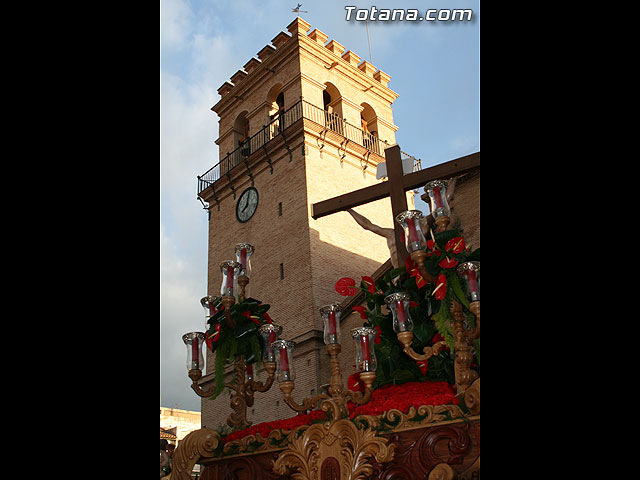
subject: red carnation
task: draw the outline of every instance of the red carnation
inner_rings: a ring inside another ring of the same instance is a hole
[[[369,311],[364,307],[360,305],[356,305],[352,307],[355,311],[359,312],[361,318],[366,320],[367,319],[368,319],[367,315],[367,311]]]
[[[358,290],[355,286],[356,284],[354,279],[347,277],[343,277],[336,282],[335,287],[336,292],[343,296],[351,296],[356,294]]]
[[[375,283],[372,277],[366,276],[361,276],[362,280],[367,286],[369,292],[371,293],[375,293],[376,291]]]

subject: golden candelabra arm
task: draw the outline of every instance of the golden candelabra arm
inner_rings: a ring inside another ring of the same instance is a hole
[[[271,387],[273,383],[275,378],[276,364],[275,362],[264,362],[263,364],[268,376],[266,383],[259,381],[250,380],[250,388],[254,391],[260,392],[264,392],[268,391]]]
[[[346,396],[352,400],[355,404],[362,405],[369,402],[371,398],[372,394],[374,390],[373,386],[376,376],[376,372],[372,371],[368,372],[365,371],[360,373],[360,378],[365,384],[366,388],[364,392],[356,392],[349,390],[347,391]]]
[[[235,328],[235,321],[232,319],[230,310],[235,303],[235,297],[231,296],[224,296],[221,298],[221,302],[224,307],[225,317],[228,326],[233,329]]]
[[[443,216],[445,215],[441,216],[440,216],[435,219],[436,226],[438,227],[438,231],[445,231],[450,223],[450,219],[449,216]]]
[[[298,404],[292,397],[291,393],[295,387],[294,382],[289,380],[290,381],[284,381],[280,383],[280,388],[283,393],[285,401],[290,408],[297,412],[303,412],[311,409],[315,409],[320,400],[328,399],[332,398],[325,394],[319,394],[311,398],[304,398],[302,405]]]
[[[469,310],[473,313],[476,318],[476,326],[470,332],[469,339],[474,340],[480,337],[480,302],[479,300],[471,302],[469,306]]]
[[[426,251],[422,250],[417,250],[411,253],[411,257],[412,261],[416,264],[421,276],[429,283],[436,283],[436,277],[428,273],[424,265],[427,255]]]
[[[197,395],[203,398],[208,398],[214,395],[216,391],[215,384],[212,384],[210,388],[204,389],[197,383],[202,376],[202,371],[199,369],[190,369],[188,375],[192,379],[192,383],[191,387]],[[235,389],[235,385],[225,384],[227,387]]]
[[[461,304],[454,300],[452,303],[450,310],[454,320],[452,326],[455,344],[454,348],[455,354],[454,367],[457,396],[463,394],[466,390],[478,376],[477,372],[471,369],[471,364],[473,360],[473,351],[472,340],[479,336],[479,323],[475,329],[465,330],[464,323],[465,319]]]
[[[398,340],[404,345],[404,353],[414,360],[419,361],[426,361],[432,357],[437,355],[441,349],[447,346],[446,341],[440,341],[431,346],[424,347],[422,355],[415,352],[411,346],[414,334],[410,331],[398,332],[397,336]]]
[[[240,275],[238,278],[239,292],[239,301],[242,301],[246,299],[246,286],[249,284],[250,280],[248,276],[244,275]]]

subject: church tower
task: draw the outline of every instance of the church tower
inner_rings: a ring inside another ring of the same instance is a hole
[[[317,393],[330,379],[329,358],[324,345],[320,307],[345,300],[333,288],[340,277],[350,277],[359,282],[361,275],[371,275],[391,256],[385,239],[359,226],[347,211],[313,220],[311,208],[312,204],[377,183],[376,165],[385,161],[384,149],[395,144],[395,131],[391,105],[399,95],[386,86],[391,77],[343,46],[298,17],[274,38],[218,89],[221,99],[211,108],[219,117],[219,163],[198,178],[198,194],[209,206],[208,295],[219,295],[221,279],[220,262],[235,258],[234,245],[245,241],[255,246],[248,295],[271,305],[269,313],[274,322],[283,326],[281,338],[295,341],[294,365],[296,378],[293,396],[298,402]],[[295,412],[285,405],[277,380],[268,392],[255,394],[255,404],[247,410],[247,419],[254,423],[295,416]],[[349,330],[363,324],[357,313],[342,319],[342,352],[340,356],[343,380],[356,371],[354,349]],[[228,395],[224,391],[216,400],[202,399],[202,426],[212,428],[224,423],[230,411]],[[358,207],[357,211],[380,227],[393,228],[393,221],[389,197]],[[206,374],[200,383],[213,382],[213,355],[208,351]],[[256,372],[257,380],[264,380],[267,374],[263,370]],[[410,191],[407,195],[409,208],[415,208]]]

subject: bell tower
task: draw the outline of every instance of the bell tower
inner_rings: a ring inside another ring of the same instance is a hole
[[[274,322],[283,326],[281,338],[295,341],[294,366],[296,373],[294,399],[299,400],[317,394],[330,377],[329,358],[324,347],[322,325],[319,310],[322,306],[345,300],[333,288],[340,277],[352,277],[358,282],[362,275],[370,275],[390,258],[389,250],[385,239],[360,227],[346,211],[314,220],[311,216],[311,204],[377,183],[376,165],[385,161],[384,149],[395,144],[395,131],[391,105],[399,95],[388,87],[390,76],[339,43],[298,16],[217,90],[222,98],[211,108],[219,117],[219,162],[198,178],[198,196],[209,204],[208,295],[219,295],[221,281],[220,262],[234,258],[234,245],[243,241],[255,245],[248,295],[271,305],[269,313]],[[247,419],[254,423],[295,416],[286,404],[275,381],[270,391],[255,395],[255,404],[247,410]],[[355,355],[350,330],[363,324],[357,313],[342,319],[342,352],[340,356],[343,379],[355,371]],[[211,428],[224,423],[229,413],[229,396],[223,392],[216,400],[202,399],[202,425]],[[393,228],[393,221],[389,197],[358,207],[357,211],[381,227]],[[213,381],[213,355],[208,351],[205,383]],[[256,372],[257,380],[264,380],[267,374],[263,370]],[[414,208],[413,196],[409,191],[407,199],[410,208]]]

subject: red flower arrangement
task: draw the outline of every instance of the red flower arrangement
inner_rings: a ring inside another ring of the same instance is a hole
[[[397,409],[406,414],[411,406],[416,407],[424,405],[432,405],[459,404],[459,400],[455,395],[455,389],[453,385],[443,381],[432,382],[426,381],[424,382],[411,382],[400,385],[385,385],[373,391],[370,402],[361,406],[348,401],[349,412],[352,419],[359,415],[379,415],[391,409]]]
[[[242,438],[246,436],[259,434],[266,439],[270,431],[278,429],[285,430],[292,430],[302,425],[310,424],[319,421],[326,421],[328,417],[327,413],[319,410],[314,410],[307,414],[299,414],[288,419],[260,423],[241,430],[236,431],[228,435],[221,440],[224,444]]]
[[[361,406],[351,402],[347,402],[350,413],[349,417],[352,419],[359,415],[379,415],[391,409],[397,409],[407,414],[410,407],[418,407],[424,405],[432,405],[459,404],[459,399],[455,397],[455,388],[445,381],[427,382],[411,382],[400,385],[386,385],[374,390],[370,402]],[[234,432],[221,439],[224,444],[251,435],[259,434],[266,439],[270,431],[277,429],[286,430],[292,430],[302,425],[309,425],[316,422],[329,420],[327,413],[319,410],[314,410],[307,414],[299,414],[288,419],[261,423]],[[358,373],[348,377],[354,380],[354,387],[360,382]],[[348,387],[356,392],[356,388]]]

